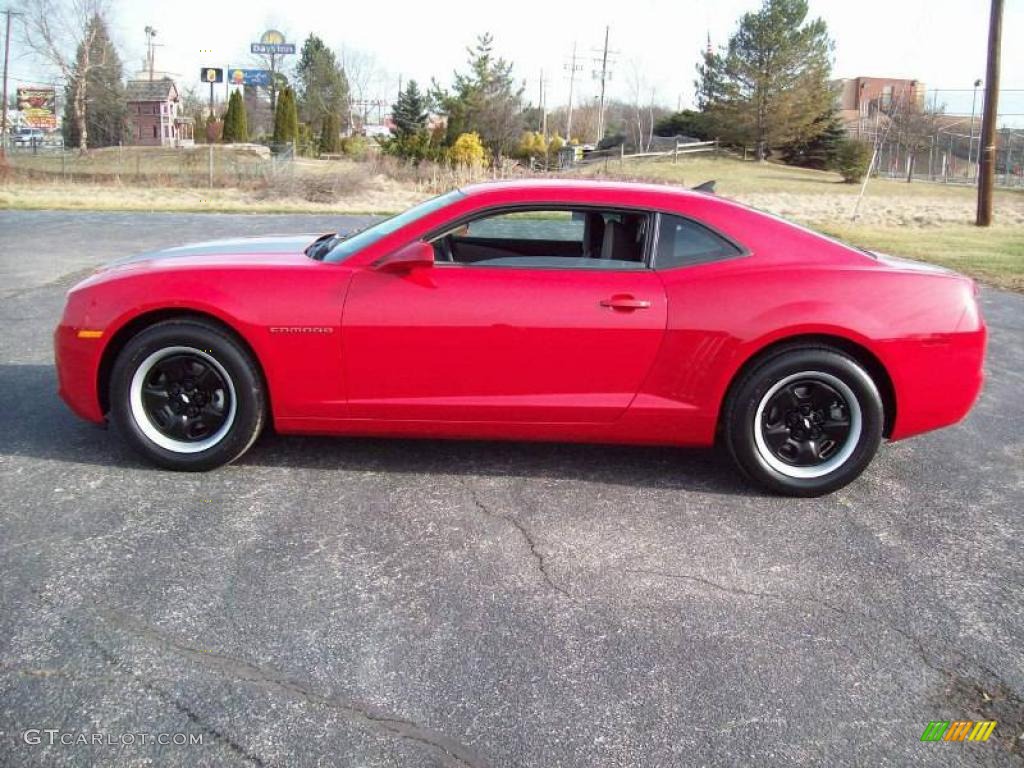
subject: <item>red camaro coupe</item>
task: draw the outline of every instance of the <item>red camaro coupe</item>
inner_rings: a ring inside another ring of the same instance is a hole
[[[107,417],[136,449],[163,468],[208,471],[243,455],[269,420],[282,433],[577,441],[726,447],[745,475],[781,493],[810,496],[840,488],[864,471],[883,437],[896,440],[955,423],[966,415],[981,390],[986,333],[971,280],[942,269],[861,251],[709,193],[626,183],[551,181],[483,184],[448,193],[356,233],[267,237],[216,241],[135,256],[104,268],[72,289],[55,340],[61,396],[79,416],[101,424]]]

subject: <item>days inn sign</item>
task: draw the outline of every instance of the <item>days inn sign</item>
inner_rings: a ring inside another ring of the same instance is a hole
[[[267,30],[261,37],[260,41],[255,43],[251,43],[251,53],[256,54],[269,54],[273,55],[284,54],[295,54],[295,44],[285,42],[285,38],[283,34],[276,30]]]

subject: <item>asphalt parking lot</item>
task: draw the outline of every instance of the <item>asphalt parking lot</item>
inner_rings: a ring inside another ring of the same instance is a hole
[[[162,472],[140,462],[114,434],[78,421],[57,398],[50,337],[68,287],[100,262],[150,248],[210,237],[345,228],[366,222],[348,217],[0,212],[0,672],[0,765],[341,766],[1024,765],[1024,407],[1024,296],[985,290],[983,307],[991,329],[987,388],[971,416],[957,427],[885,447],[861,480],[826,499],[796,500],[767,496],[746,485],[714,453],[674,449],[498,443],[289,438],[266,435],[238,464],[203,476]],[[929,720],[998,720],[988,743],[921,743]],[[29,728],[114,738],[111,744],[25,743]],[[156,744],[152,734],[201,736],[202,745]]]

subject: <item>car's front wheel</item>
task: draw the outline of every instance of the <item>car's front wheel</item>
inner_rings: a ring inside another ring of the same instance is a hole
[[[841,488],[859,476],[874,456],[882,436],[884,417],[882,400],[874,380],[859,362],[835,348],[802,346],[781,349],[746,372],[731,391],[724,416],[724,437],[731,455],[747,476],[775,491],[792,496],[816,496]]]
[[[255,442],[265,422],[266,404],[262,379],[251,356],[232,336],[215,325],[199,319],[173,319],[147,327],[129,340],[115,360],[110,379],[110,418],[118,430],[137,451],[151,461],[167,469],[201,471],[211,469],[237,459]]]

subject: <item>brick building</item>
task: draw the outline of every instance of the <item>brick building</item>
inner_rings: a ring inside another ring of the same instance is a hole
[[[924,107],[925,85],[918,80],[891,78],[858,77],[837,81],[839,93],[837,105],[841,119],[851,133],[870,132],[875,123],[881,116],[890,114],[898,107],[902,109],[913,106],[919,109]]]
[[[194,142],[194,130],[193,119],[179,114],[180,96],[173,79],[164,77],[151,80],[130,80],[127,85],[128,120],[131,125],[129,144],[145,146],[191,146]]]

